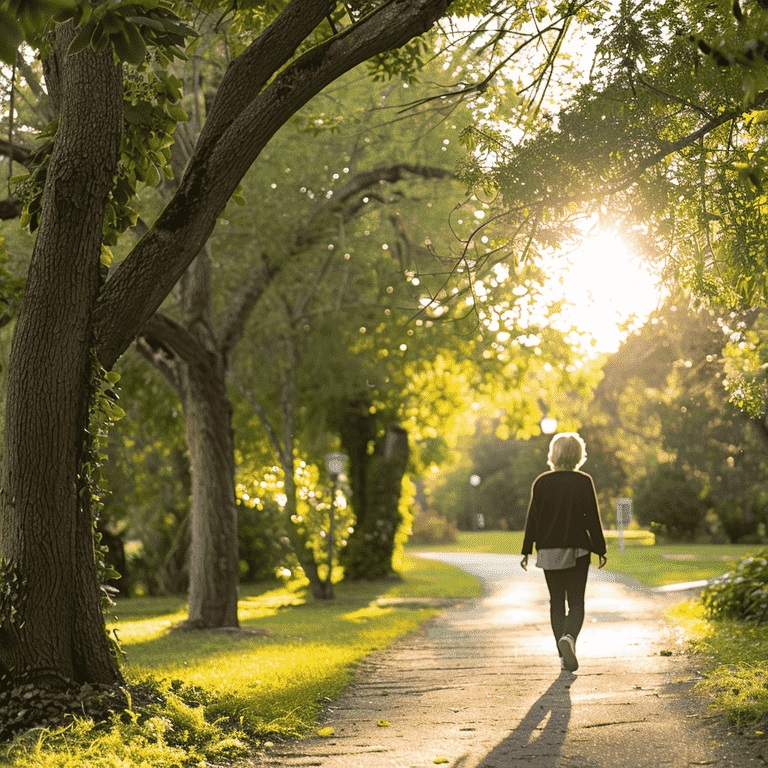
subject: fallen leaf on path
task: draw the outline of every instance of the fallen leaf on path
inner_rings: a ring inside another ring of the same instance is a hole
[[[448,758],[444,757],[436,757],[433,761],[434,764],[446,764],[450,762]]]
[[[377,726],[382,727],[387,727],[391,726],[391,722],[382,719],[377,721]]]
[[[324,727],[317,731],[317,735],[323,738],[327,738],[331,736],[335,735],[335,728],[328,726],[330,727]]]

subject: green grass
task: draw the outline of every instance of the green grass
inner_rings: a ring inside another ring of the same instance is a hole
[[[710,696],[712,710],[723,715],[745,735],[756,738],[763,738],[768,730],[768,626],[733,620],[708,620],[700,601],[689,601],[674,606],[669,612],[670,617],[683,627],[705,678],[697,687]]]
[[[214,631],[188,632],[172,628],[186,617],[182,602],[165,599],[157,600],[157,609],[147,616],[149,599],[126,601],[115,608],[120,620],[116,626],[128,660],[126,671],[134,680],[154,673],[219,692],[226,710],[237,713],[249,730],[280,735],[296,735],[307,731],[325,701],[334,698],[349,681],[356,664],[373,650],[384,647],[434,614],[434,607],[401,607],[378,599],[399,598],[467,597],[479,594],[479,583],[463,572],[442,564],[409,557],[403,566],[402,579],[384,586],[380,583],[336,585],[336,600],[325,604],[306,601],[303,583],[264,591],[256,587],[241,587],[239,614],[243,633]]]
[[[625,543],[625,551],[621,554],[617,540],[610,532],[606,532],[608,561],[607,570],[622,573],[650,586],[656,586],[714,578],[728,570],[745,555],[760,549],[759,545],[664,544],[647,545],[648,533],[640,531],[628,531]],[[413,551],[466,551],[492,553],[519,554],[522,543],[523,532],[488,531],[484,532],[460,532],[453,544],[413,547]]]
[[[366,656],[410,631],[435,614],[437,608],[429,603],[431,598],[473,597],[482,593],[478,580],[446,564],[405,556],[401,579],[384,582],[336,585],[337,599],[325,605],[306,599],[304,584],[292,583],[280,588],[242,587],[239,608],[242,631],[185,631],[176,626],[185,619],[186,602],[179,598],[138,598],[120,601],[113,611],[118,618],[111,626],[116,629],[128,658],[124,670],[128,683],[139,684],[148,678],[183,681],[182,687],[163,685],[166,704],[129,712],[129,716],[106,727],[79,720],[60,730],[45,729],[24,735],[0,751],[0,764],[9,768],[150,768],[157,766],[196,766],[218,762],[220,758],[243,756],[253,742],[310,733],[322,707],[350,682],[357,664]],[[409,598],[408,603],[398,603],[396,598]],[[195,706],[199,698],[206,706]]]

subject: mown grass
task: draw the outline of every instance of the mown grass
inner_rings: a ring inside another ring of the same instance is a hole
[[[700,666],[705,679],[697,686],[711,697],[711,710],[721,714],[744,734],[754,738],[764,738],[768,729],[768,625],[727,619],[709,620],[700,601],[694,600],[673,606],[669,612],[670,617],[682,626],[691,644],[691,650]]]
[[[242,587],[239,608],[241,631],[185,631],[178,626],[185,617],[185,601],[178,598],[142,598],[120,601],[114,610],[117,620],[113,623],[128,658],[124,670],[128,683],[140,687],[149,678],[176,682],[159,684],[165,703],[135,708],[106,726],[78,719],[62,729],[46,729],[26,734],[0,750],[0,765],[14,768],[142,768],[200,766],[243,755],[257,743],[311,732],[320,709],[349,683],[357,664],[366,656],[420,625],[438,610],[428,604],[429,598],[474,597],[482,592],[476,579],[459,570],[435,561],[406,557],[400,581],[337,585],[337,600],[323,605],[306,598],[306,585],[294,582],[278,588]],[[398,598],[410,598],[411,602],[398,602]],[[425,601],[414,606],[412,599]]]
[[[715,578],[731,568],[744,556],[759,549],[759,545],[664,544],[648,544],[649,539],[647,533],[642,531],[628,531],[625,541],[625,551],[621,553],[617,538],[607,531],[608,563],[607,570],[621,573],[636,579],[647,586],[657,586]],[[522,542],[522,532],[489,531],[485,532],[459,532],[456,542],[450,544],[413,547],[413,551],[465,551],[495,553],[519,554]]]

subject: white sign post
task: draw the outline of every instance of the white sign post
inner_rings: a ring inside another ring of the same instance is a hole
[[[616,518],[620,553],[624,553],[625,549],[624,534],[624,527],[630,525],[632,513],[632,498],[619,498],[616,503]]]

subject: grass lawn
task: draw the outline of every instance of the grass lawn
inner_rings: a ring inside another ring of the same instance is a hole
[[[400,581],[337,585],[337,600],[324,605],[305,598],[305,585],[294,583],[276,588],[242,586],[239,607],[241,631],[184,631],[174,627],[185,618],[186,600],[179,598],[138,598],[120,601],[114,609],[117,619],[113,624],[128,658],[124,670],[128,683],[139,687],[151,677],[164,696],[164,702],[141,704],[107,727],[80,720],[60,729],[43,729],[28,733],[0,749],[0,765],[10,768],[181,768],[214,764],[245,756],[255,741],[281,738],[311,732],[320,709],[349,682],[359,661],[434,615],[438,608],[429,604],[430,598],[473,597],[482,593],[476,578],[445,564],[406,556]],[[410,598],[403,604],[391,598]]]
[[[608,557],[607,570],[623,573],[649,586],[660,586],[674,583],[696,581],[717,577],[727,571],[745,555],[761,549],[760,545],[663,544],[648,545],[648,535],[641,531],[627,533],[624,553],[620,552],[617,538],[607,531]],[[516,554],[520,552],[523,534],[519,532],[488,531],[484,532],[460,532],[454,544],[412,547],[412,551],[463,551]]]
[[[223,697],[220,705],[230,712],[235,711],[250,731],[280,735],[297,735],[310,729],[320,708],[349,682],[356,663],[372,651],[384,647],[434,614],[436,607],[403,607],[386,601],[390,598],[470,597],[481,593],[478,581],[458,569],[417,558],[407,558],[402,573],[403,581],[345,584],[336,585],[336,599],[324,605],[305,598],[304,584],[292,584],[274,589],[243,586],[240,591],[239,613],[242,631],[237,633],[222,631],[187,632],[171,628],[185,619],[185,600],[143,598],[120,602],[115,610],[120,620],[115,626],[127,656],[126,674],[137,680],[148,674],[158,674],[218,692]]]

